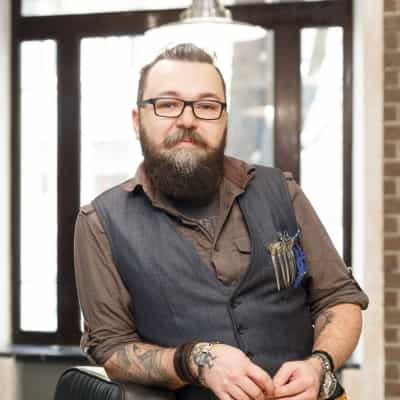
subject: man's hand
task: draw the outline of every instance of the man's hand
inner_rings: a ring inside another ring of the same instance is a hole
[[[268,398],[272,398],[274,389],[271,377],[261,368],[253,363],[242,351],[232,346],[221,344],[214,344],[211,351],[213,358],[213,363],[212,367],[206,366],[204,370],[204,382],[205,386],[211,389],[220,400],[263,400]],[[192,360],[192,368],[197,374],[197,367]]]
[[[321,381],[322,365],[319,359],[314,358],[310,358],[303,361],[285,362],[274,376],[273,381],[275,388],[274,394],[276,399],[285,400],[317,400]]]

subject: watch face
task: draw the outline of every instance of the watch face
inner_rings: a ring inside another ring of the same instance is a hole
[[[325,373],[324,378],[321,389],[322,398],[324,399],[328,399],[332,396],[335,391],[337,383],[337,380],[335,376],[332,372],[329,371]]]

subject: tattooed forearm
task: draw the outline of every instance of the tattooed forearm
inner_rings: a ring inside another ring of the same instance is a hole
[[[137,383],[147,385],[161,386],[173,389],[177,388],[182,384],[176,375],[173,366],[173,349],[163,348],[147,344],[139,343],[126,345],[115,353],[104,365],[107,372],[112,379],[120,381]]]
[[[128,346],[126,346],[116,353],[116,357],[118,360],[121,367],[121,372],[123,372],[124,378],[124,380],[128,380],[129,376],[128,370],[130,363],[130,361],[128,353]]]
[[[320,350],[328,352],[331,356],[335,367],[338,368],[344,363],[354,350],[358,340],[361,330],[361,310],[359,306],[355,304],[347,304],[346,303],[333,306],[320,313],[315,322],[314,339],[313,350]]]
[[[332,323],[334,316],[334,315],[333,311],[328,309],[328,310],[323,311],[318,317],[315,324],[315,339],[317,339],[322,333],[326,328],[328,325]]]
[[[162,357],[162,350],[152,349],[141,351],[137,345],[133,345],[133,351],[137,358],[137,362],[141,367],[144,372],[147,373],[147,378],[150,380],[154,380],[163,384],[169,385],[173,382],[165,367],[163,366]]]

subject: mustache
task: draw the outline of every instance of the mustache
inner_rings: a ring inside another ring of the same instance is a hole
[[[163,143],[166,148],[171,148],[180,142],[189,139],[195,144],[205,149],[209,148],[207,144],[200,135],[199,133],[192,129],[183,129],[175,132],[171,134],[165,138]]]

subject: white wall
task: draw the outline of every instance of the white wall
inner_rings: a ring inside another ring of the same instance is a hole
[[[355,400],[368,399],[384,400],[384,318],[383,243],[383,85],[383,1],[371,0],[355,0],[354,9],[354,139],[353,147],[354,155],[353,171],[354,217],[353,225],[354,265],[358,276],[362,276],[363,285],[370,299],[369,309],[364,314],[364,324],[361,350],[361,359],[362,367],[360,371],[351,371],[345,375],[345,383],[351,392],[349,397]]]
[[[10,14],[11,0],[2,0],[0,3],[0,195],[0,283],[0,346],[9,342],[10,332],[10,314],[9,310],[10,298],[10,239],[9,235],[10,219],[10,126],[10,67],[11,37]]]
[[[11,0],[1,0],[0,3],[0,347],[9,344],[11,335],[10,286],[11,263],[10,256],[10,143],[10,66],[11,44]],[[16,399],[16,380],[16,362],[11,358],[0,358],[0,386],[2,391],[1,397],[8,400]]]

